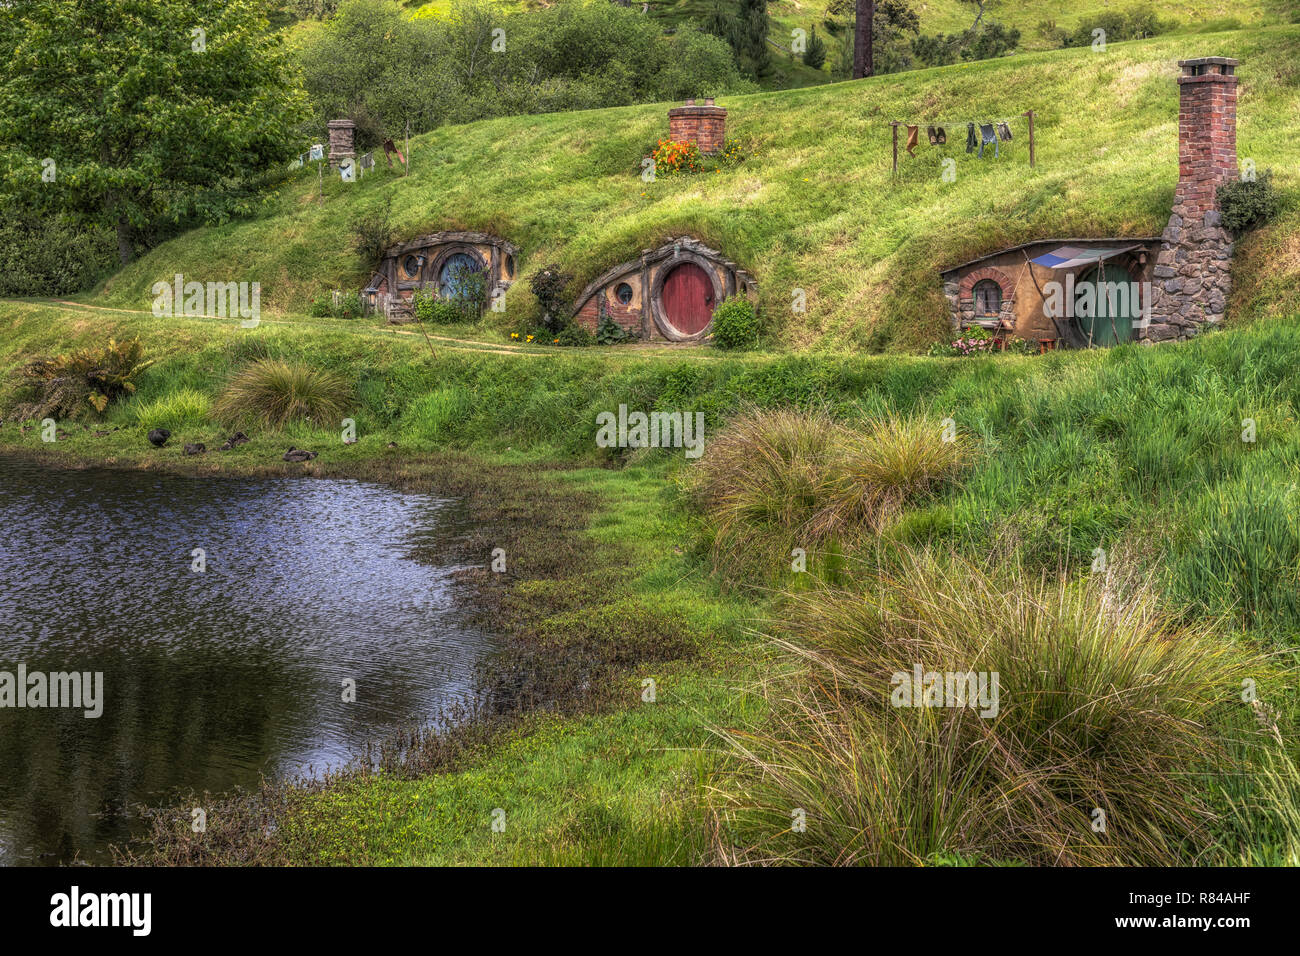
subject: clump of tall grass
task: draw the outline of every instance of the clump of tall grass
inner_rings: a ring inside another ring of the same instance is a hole
[[[1292,635],[1300,625],[1300,497],[1294,485],[1247,477],[1215,486],[1195,500],[1185,512],[1183,533],[1172,543],[1168,562],[1170,595],[1199,613],[1214,615],[1231,614],[1244,628]]]
[[[213,414],[225,425],[252,423],[279,429],[291,421],[305,420],[317,425],[336,425],[345,415],[352,393],[350,385],[341,375],[332,371],[270,359],[263,359],[250,364],[238,373],[213,406]]]
[[[945,440],[942,425],[925,415],[879,417],[859,431],[835,421],[824,411],[784,408],[775,410],[749,409],[708,442],[705,455],[686,478],[691,497],[708,522],[714,566],[727,577],[737,580],[771,567],[796,547],[808,550],[880,531],[908,503],[923,499],[957,474],[973,457],[965,440]]]
[[[1159,609],[1150,590],[1098,574],[1082,582],[1031,578],[1021,569],[991,574],[959,558],[904,551],[895,570],[877,573],[865,593],[824,587],[792,596],[773,644],[787,664],[786,675],[768,686],[772,723],[758,732],[719,731],[726,745],[725,769],[714,786],[718,811],[734,842],[722,854],[741,862],[910,865],[950,856],[1039,864],[1158,865],[1194,861],[1211,847],[1216,814],[1205,797],[1196,770],[1209,772],[1227,761],[1226,734],[1242,704],[1242,681],[1263,676],[1268,664],[1221,639],[1209,626],[1184,626]],[[919,667],[923,673],[984,674],[997,706],[902,706],[894,695]]]
[[[174,431],[185,427],[202,424],[208,417],[211,404],[207,395],[190,388],[182,388],[154,401],[140,404],[133,410],[136,423],[147,429],[164,428]]]

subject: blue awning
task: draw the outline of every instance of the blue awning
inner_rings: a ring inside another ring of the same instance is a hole
[[[1125,247],[1109,248],[1086,248],[1071,246],[1062,247],[1030,260],[1032,264],[1053,269],[1072,269],[1096,264],[1100,260],[1107,259],[1142,247],[1134,245]]]

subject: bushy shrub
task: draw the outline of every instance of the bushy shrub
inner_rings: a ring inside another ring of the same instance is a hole
[[[711,327],[712,342],[720,348],[729,349],[747,348],[756,345],[761,329],[761,325],[752,302],[743,297],[733,297],[720,303],[713,313]]]
[[[390,193],[379,205],[370,211],[361,215],[353,224],[350,230],[352,247],[361,257],[368,269],[381,261],[385,253],[393,243],[396,233],[392,220],[392,197]]]
[[[93,409],[101,414],[112,401],[136,391],[135,379],[154,362],[143,359],[143,347],[138,338],[120,342],[111,338],[106,346],[99,349],[88,348],[47,359],[33,361],[21,370],[24,391],[37,393],[34,398],[15,407],[16,416],[21,419],[67,418]]]
[[[699,172],[702,168],[700,151],[694,142],[678,142],[668,139],[659,139],[651,153],[654,163],[654,171],[656,176],[670,177]]]
[[[925,553],[903,552],[895,567],[870,576],[863,589],[816,588],[790,597],[772,631],[777,658],[765,683],[768,724],[744,735],[721,730],[726,759],[712,789],[723,828],[734,836],[737,860],[828,865],[919,865],[955,852],[988,860],[1043,865],[1188,865],[1217,844],[1216,817],[1198,775],[1221,765],[1238,738],[1264,735],[1250,729],[1250,709],[1240,700],[1243,679],[1271,670],[1266,660],[1234,647],[1208,627],[1184,627],[1160,611],[1150,590],[1099,574],[1076,584]],[[917,669],[937,690],[935,702],[910,695]],[[808,826],[796,834],[789,825],[791,808],[804,808]],[[1105,814],[1105,831],[1094,827],[1098,808]]]
[[[615,345],[634,340],[637,337],[617,323],[610,314],[602,309],[595,335],[595,341],[601,345]]]
[[[529,286],[538,303],[540,311],[539,320],[541,325],[553,335],[559,332],[570,319],[573,311],[570,288],[575,276],[565,272],[557,265],[549,265],[529,278]]]
[[[450,325],[465,321],[472,316],[457,306],[454,302],[442,299],[435,299],[430,310],[430,322],[441,325]]]
[[[1266,170],[1251,180],[1235,179],[1220,185],[1216,192],[1224,227],[1238,235],[1251,229],[1265,224],[1275,218],[1281,208],[1281,199],[1272,182],[1272,170]]]
[[[413,292],[411,302],[412,313],[418,322],[430,322],[434,321],[436,297],[427,290],[417,288]]]
[[[356,291],[347,291],[339,295],[337,305],[334,310],[334,315],[339,318],[346,319],[353,319],[362,315],[364,311],[364,304],[360,293]]]
[[[593,336],[587,329],[575,322],[571,321],[562,328],[553,338],[552,343],[560,346],[573,347],[586,347],[600,341],[600,344],[610,344],[599,339],[599,335]]]
[[[58,217],[26,215],[16,208],[0,209],[0,296],[57,296],[71,294],[91,288],[98,276],[117,265],[115,239],[107,230],[76,226]]]
[[[318,318],[329,317],[333,316],[333,303],[331,294],[327,293],[316,297],[311,300],[308,307],[308,312],[309,316]]]
[[[238,373],[213,406],[213,415],[224,424],[231,426],[243,423],[253,423],[279,429],[293,420],[306,420],[323,427],[335,427],[345,416],[352,390],[345,378],[336,372],[269,359],[252,363]]]

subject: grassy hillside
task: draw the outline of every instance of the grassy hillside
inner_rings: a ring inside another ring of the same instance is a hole
[[[152,284],[179,272],[202,281],[261,281],[264,308],[301,313],[312,296],[331,287],[361,287],[368,268],[348,247],[350,224],[390,196],[403,237],[448,228],[482,229],[503,235],[523,248],[523,275],[555,261],[585,280],[669,237],[689,232],[724,251],[756,275],[767,320],[781,345],[915,350],[942,336],[947,324],[937,271],[986,252],[1037,238],[1158,234],[1167,219],[1177,175],[1177,59],[1228,53],[1241,58],[1239,153],[1275,170],[1290,203],[1280,222],[1239,244],[1231,319],[1300,312],[1300,209],[1294,145],[1300,138],[1300,26],[1115,44],[1105,53],[1061,51],[806,89],[728,98],[730,134],[746,143],[752,156],[739,167],[703,177],[639,179],[640,158],[667,126],[664,105],[502,119],[441,129],[411,141],[411,174],[404,178],[384,166],[357,185],[326,178],[321,198],[315,169],[304,170],[276,194],[262,218],[190,232],[153,250],[109,280],[96,297],[105,304],[147,309]],[[958,130],[946,150],[922,146],[916,158],[902,157],[899,177],[890,178],[890,119],[929,121],[1013,117],[1030,106],[1038,111],[1038,167],[1029,171],[1023,120],[1015,121],[1016,139],[997,161],[967,156]],[[507,296],[507,323],[532,306],[525,281]],[[807,291],[808,313],[795,315],[788,307],[795,287]],[[956,158],[956,182],[942,180],[944,157]]]

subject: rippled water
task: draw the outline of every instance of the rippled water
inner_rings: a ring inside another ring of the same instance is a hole
[[[343,764],[365,742],[397,724],[429,718],[441,705],[468,694],[474,664],[492,649],[491,638],[465,625],[453,599],[452,568],[414,561],[410,553],[463,531],[453,502],[347,480],[198,478],[111,470],[50,470],[0,456],[0,672],[103,672],[103,716],[88,720],[81,709],[0,707],[0,863],[103,861],[108,843],[125,839],[137,825],[121,808],[163,800],[178,787],[220,792],[273,774]],[[356,703],[342,700],[347,679],[356,680]],[[193,571],[195,549],[203,549],[206,571]]]

